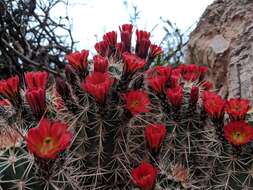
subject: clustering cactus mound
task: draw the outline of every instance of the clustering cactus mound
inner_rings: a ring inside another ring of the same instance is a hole
[[[151,44],[149,32],[137,30],[135,48],[131,48],[133,25],[125,24],[120,29],[121,42],[117,42],[117,33],[113,31],[105,34],[102,41],[95,44],[98,55],[93,56],[92,61],[88,61],[89,51],[74,52],[66,56],[68,63],[65,68],[65,77],[54,77],[43,71],[28,72],[21,76],[14,76],[0,82],[0,92],[2,99],[0,103],[0,180],[1,188],[5,190],[12,189],[60,189],[73,190],[78,189],[129,190],[138,188],[142,190],[195,189],[252,189],[253,163],[253,129],[251,125],[251,108],[248,100],[238,98],[225,100],[215,93],[210,82],[205,80],[206,67],[202,67],[191,64],[183,64],[178,67],[174,68],[161,61],[162,50],[158,45]]]

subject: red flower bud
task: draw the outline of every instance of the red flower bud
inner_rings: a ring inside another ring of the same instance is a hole
[[[111,48],[110,50],[109,43],[106,41],[99,41],[101,42],[97,42],[95,45],[95,48],[99,55],[103,56],[104,57],[110,57],[112,53]]]
[[[124,45],[124,51],[126,51],[130,53],[131,51],[131,45],[132,33],[133,25],[131,24],[125,24],[120,27],[119,28],[121,37],[121,41]]]
[[[202,96],[205,111],[208,113],[209,117],[213,118],[211,119],[219,120],[223,119],[224,114],[224,110],[226,102],[218,95],[216,93],[207,91],[204,91],[202,95],[203,97]]]
[[[40,88],[34,88],[32,89],[28,89],[25,94],[27,102],[32,110],[32,111],[37,117],[41,117],[44,113],[46,108],[46,94],[44,89]]]
[[[145,59],[147,56],[149,48],[151,44],[151,43],[149,39],[150,37],[150,33],[142,30],[137,30],[136,33],[137,38],[135,51],[137,56],[138,55],[141,58]]]
[[[171,104],[175,107],[180,107],[182,103],[183,99],[183,90],[181,86],[177,86],[173,88],[169,88],[167,91],[167,96]]]
[[[26,140],[29,151],[34,154],[38,157],[45,159],[53,159],[57,157],[59,153],[65,150],[69,145],[71,141],[73,134],[68,131],[68,127],[66,124],[59,122],[52,122],[47,119],[44,119],[40,122],[38,127],[29,129]]]
[[[166,135],[166,127],[164,125],[160,124],[156,124],[154,125],[149,125],[145,127],[145,138],[151,151],[157,152],[160,148]]]
[[[120,32],[125,32],[132,33],[133,25],[131,24],[124,24],[120,27],[119,28]]]
[[[156,182],[157,174],[157,169],[150,164],[148,163],[142,163],[142,164],[138,166],[139,167],[133,169],[131,175],[134,183],[142,190],[152,190],[154,187]]]
[[[0,95],[7,99],[11,102],[15,104],[16,103],[18,103],[19,95],[19,78],[17,75],[13,77],[11,77],[5,80],[1,80],[0,83]]]
[[[150,45],[149,58],[152,59],[153,59],[159,55],[160,55],[164,52],[163,51],[161,47],[154,44],[152,44]]]
[[[203,81],[203,84],[202,82],[201,87],[204,88],[202,89],[207,91],[212,89],[213,88],[213,84],[211,82],[207,81]]]
[[[140,58],[145,59],[147,57],[149,48],[151,43],[149,40],[148,40],[142,39],[144,40],[141,40],[138,47],[138,51],[136,51],[136,56],[137,54]]]
[[[32,89],[37,88],[46,89],[46,87],[48,79],[48,73],[45,71],[38,71],[36,72],[29,72],[25,73],[25,77],[26,87],[28,89]]]
[[[109,63],[108,59],[99,55],[95,55],[93,58],[94,70],[94,72],[99,72],[103,73],[107,72],[109,64]]]
[[[124,66],[124,73],[129,74],[133,74],[138,70],[144,67],[144,66],[146,62],[144,59],[141,59],[138,57],[136,55],[125,52],[122,56],[123,56]]]
[[[152,68],[147,71],[147,78],[149,86],[156,92],[159,93],[159,94],[164,92],[165,88],[167,82],[170,77],[170,76],[172,69],[171,67],[157,66],[153,68]]]
[[[140,30],[136,30],[137,43],[139,43],[141,40],[146,39],[144,40],[149,40],[150,36],[150,33],[146,31]]]
[[[117,33],[114,31],[110,31],[112,32],[109,32],[103,35],[103,40],[107,42],[111,48],[115,47],[115,46],[117,42]]]
[[[67,59],[69,63],[73,68],[81,73],[85,73],[87,69],[88,65],[88,60],[87,60],[89,53],[89,51],[87,50],[82,50],[81,52],[77,51],[78,52],[74,52],[70,54],[66,55],[66,59]]]

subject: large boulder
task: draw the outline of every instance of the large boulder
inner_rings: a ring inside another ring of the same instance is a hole
[[[249,98],[253,103],[253,24],[253,0],[217,0],[208,6],[206,10],[203,14],[195,30],[190,35],[188,50],[186,58],[186,62],[194,63],[200,65],[206,65],[210,67],[209,77],[214,83],[220,94],[225,97],[236,97]]]

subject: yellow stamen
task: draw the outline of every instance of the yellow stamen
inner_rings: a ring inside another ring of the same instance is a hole
[[[53,149],[54,147],[53,139],[50,137],[46,137],[44,140],[40,149],[40,152],[44,154]]]

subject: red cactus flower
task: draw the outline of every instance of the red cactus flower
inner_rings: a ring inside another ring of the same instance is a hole
[[[155,152],[159,150],[164,139],[166,135],[166,127],[164,125],[160,124],[155,124],[157,125],[149,125],[145,127],[145,138],[147,142],[150,149],[150,150],[155,151]]]
[[[27,89],[39,88],[46,89],[46,87],[48,79],[48,73],[44,71],[38,71],[36,72],[29,72],[25,73],[25,80]]]
[[[149,48],[151,43],[149,40],[142,39],[144,40],[141,40],[137,50],[136,53],[140,58],[145,59],[147,57]]]
[[[157,66],[153,68],[152,68],[147,71],[147,80],[150,87],[156,92],[160,94],[164,92],[166,84],[170,76],[172,69],[171,67]]]
[[[197,103],[199,96],[199,88],[195,86],[194,85],[191,89],[190,93],[190,97],[189,102],[194,105],[195,104]]]
[[[237,99],[233,98],[227,101],[225,109],[226,111],[229,115],[231,119],[236,120],[244,120],[247,113],[250,109],[250,104],[249,100],[245,99]]]
[[[184,65],[180,65],[179,68],[181,71],[182,76],[184,80],[189,81],[194,81],[198,79],[199,78],[203,78],[205,73],[208,71],[208,68],[203,66],[198,66],[194,64],[182,64]]]
[[[59,153],[60,153],[66,149],[69,145],[73,136],[71,132],[68,131],[68,125],[65,124],[57,121],[56,122],[52,122],[45,118],[40,122],[38,127],[29,129],[26,140],[29,151],[38,157],[45,159],[53,159],[57,157]]]
[[[202,89],[207,91],[213,88],[213,83],[212,83],[209,81],[203,81],[203,84],[202,82],[201,87],[204,88]]]
[[[225,137],[231,144],[236,145],[241,145],[249,143],[252,140],[253,136],[253,128],[247,123],[243,121],[233,121],[224,126],[224,133]]]
[[[149,40],[150,36],[150,32],[145,31],[141,30],[136,30],[137,43],[141,43],[139,42],[144,39],[146,40]]]
[[[150,33],[142,30],[137,30],[136,33],[137,38],[136,45],[136,50],[135,48],[136,56],[137,54],[140,58],[144,58],[143,59],[147,57],[148,51],[151,44],[150,39],[149,41],[150,35]]]
[[[13,77],[11,77],[5,80],[1,80],[0,83],[0,95],[1,95],[6,98],[12,102],[12,100],[16,99],[19,93],[19,78],[17,75]]]
[[[122,54],[125,50],[124,49],[124,44],[122,42],[118,42],[120,43],[117,43],[115,48],[116,50],[115,55],[120,58],[121,58]]]
[[[132,33],[133,25],[131,24],[124,24],[120,27],[119,28],[120,32],[125,32]]]
[[[157,66],[155,67],[154,68],[154,72],[152,73],[154,77],[155,76],[159,75],[166,76],[168,79],[170,76],[172,71],[172,67],[168,66]]]
[[[82,89],[86,91],[90,94],[95,97],[96,101],[100,103],[104,103],[109,92],[109,90],[113,82],[108,73],[94,72],[92,73],[86,77],[85,81],[81,84]]]
[[[45,99],[46,94],[45,90],[41,88],[34,88],[32,89],[28,89],[25,94],[27,102],[32,110],[33,113],[37,116],[42,116],[45,111],[46,107],[46,97]]]
[[[224,110],[226,102],[218,95],[216,93],[207,91],[204,91],[202,95],[203,102],[204,108],[208,115],[213,119],[217,119],[219,120],[223,118],[224,114]]]
[[[208,67],[204,66],[199,66],[199,70],[200,78],[203,78],[204,76],[208,71]]]
[[[189,81],[194,81],[199,77],[199,73],[198,66],[193,64],[188,64],[190,65],[181,65],[180,67],[182,76],[184,80]]]
[[[106,41],[99,41],[101,42],[97,42],[95,45],[95,48],[99,55],[103,56],[104,57],[110,57],[112,53],[111,48],[110,50],[109,43]]]
[[[67,55],[66,55],[65,59],[66,58],[71,66],[76,70],[82,73],[85,73],[87,69],[88,65],[88,63],[87,59],[89,55],[89,51],[87,50],[82,50],[81,52],[77,51]]]
[[[144,66],[146,62],[145,60],[140,58],[133,54],[131,54],[127,52],[126,52],[121,56],[123,56],[124,66],[124,73],[129,74],[133,74],[138,70],[144,67]]]
[[[112,32],[109,32],[103,35],[103,40],[107,42],[108,43],[110,47],[115,47],[115,46],[117,42],[117,33],[114,31],[110,31]]]
[[[93,58],[94,68],[94,72],[99,72],[103,73],[107,72],[109,64],[109,63],[108,59],[99,55],[95,55]]]
[[[177,86],[173,88],[169,88],[167,91],[167,96],[171,104],[175,107],[180,107],[182,103],[183,99],[183,90],[181,86]]]
[[[177,69],[173,69],[171,72],[170,81],[170,86],[171,88],[175,88],[176,86],[180,85],[179,82],[180,84],[181,75],[180,70],[176,68]]]
[[[119,28],[121,37],[121,41],[124,45],[124,51],[126,51],[130,53],[131,51],[131,45],[132,33],[133,25],[131,24],[124,24],[120,27]]]
[[[161,94],[164,92],[166,83],[167,81],[167,77],[163,76],[156,76],[158,77],[148,78],[148,83],[149,85],[156,93]]]
[[[179,75],[181,78],[181,70],[180,66],[178,67],[177,67],[172,70],[172,74]]]
[[[150,105],[150,101],[146,92],[138,90],[134,91],[131,91],[123,95],[124,98],[126,102],[126,107],[132,114],[133,115],[139,115],[137,114],[148,112],[149,110],[148,106]]]
[[[142,190],[151,190],[154,188],[157,176],[157,169],[150,164],[144,162],[136,168],[133,169],[131,175],[134,183]]]
[[[162,54],[163,52],[162,48],[161,47],[154,44],[152,44],[150,45],[149,58],[152,59],[153,59],[157,56]]]

